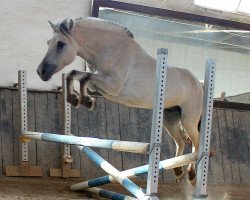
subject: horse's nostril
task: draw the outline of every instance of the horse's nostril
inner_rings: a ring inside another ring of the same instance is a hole
[[[42,71],[42,75],[44,75],[46,73],[46,69],[44,68]]]

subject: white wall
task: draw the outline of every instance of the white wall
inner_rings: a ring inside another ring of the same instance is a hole
[[[60,85],[61,85],[61,73],[56,74],[49,82],[45,82],[41,81],[36,72],[37,67],[47,51],[47,40],[52,36],[52,32],[47,22],[49,20],[53,21],[69,17],[74,18],[89,16],[91,5],[91,0],[0,0],[0,86],[9,86],[16,82],[17,82],[17,70],[22,69],[28,71],[28,87],[36,89],[53,89]],[[83,60],[77,59],[74,63],[67,67],[64,71],[68,71],[72,68],[77,69],[83,69]]]

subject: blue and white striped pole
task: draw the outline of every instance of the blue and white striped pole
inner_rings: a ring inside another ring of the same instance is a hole
[[[192,153],[184,155],[165,160],[161,161],[159,165],[159,170],[163,170],[163,169],[167,170],[172,169],[176,167],[187,165],[191,163],[195,163],[197,159],[197,157],[195,153]],[[70,190],[74,191],[78,191],[87,189],[93,187],[99,186],[111,183],[116,181],[112,176],[108,175],[101,177],[87,181],[71,185]],[[121,172],[122,174],[128,178],[134,178],[141,175],[148,173],[148,165],[143,165],[145,166],[142,166],[127,170]]]
[[[147,199],[147,198],[142,189],[142,188],[139,187],[124,175],[118,170],[110,164],[104,159],[88,147],[82,146],[77,146],[78,148],[79,149],[84,153],[93,161],[116,180],[119,183],[123,186],[132,194],[139,199]]]
[[[128,141],[111,140],[87,137],[79,137],[71,135],[65,135],[46,133],[34,132],[28,131],[26,131],[22,133],[22,137],[28,139],[40,140],[45,141],[53,142],[70,144],[77,145],[81,145],[90,147],[94,147],[112,149],[116,151],[121,151],[133,153],[147,153],[149,149],[149,143],[134,142]]]

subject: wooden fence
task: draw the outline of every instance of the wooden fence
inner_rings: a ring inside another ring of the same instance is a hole
[[[211,158],[209,176],[210,183],[225,183],[250,184],[250,111],[225,108],[219,106],[214,108],[212,134],[211,149],[216,152],[215,156]],[[88,136],[109,139],[113,139],[144,142],[149,142],[151,126],[151,110],[129,108],[116,103],[111,102],[102,98],[98,98],[97,105],[97,109],[93,111],[89,111],[83,107],[77,108],[72,108],[72,134],[79,136]],[[0,89],[0,176],[4,174],[4,165],[18,165],[20,160],[19,151],[20,121],[19,102],[17,90],[7,89]],[[30,131],[62,133],[62,107],[61,94],[58,92],[42,92],[28,91],[28,128]],[[49,168],[59,168],[61,159],[61,145],[57,144],[40,141],[31,141],[29,144],[29,160],[32,165],[39,165],[43,167],[45,176],[49,176]],[[148,163],[147,155],[141,155],[129,153],[114,152],[114,151],[102,149],[96,149],[96,152],[100,154],[118,169],[123,170],[142,165]],[[87,179],[97,177],[104,175],[102,171],[91,162],[87,157],[83,155],[74,147],[72,147],[72,153],[74,161],[71,167],[81,169],[81,177]],[[167,134],[163,134],[163,146],[162,159],[173,157],[175,153],[175,145],[173,141]],[[168,182],[175,182],[174,172],[171,170],[161,173],[161,180]],[[187,146],[185,151],[190,152]]]

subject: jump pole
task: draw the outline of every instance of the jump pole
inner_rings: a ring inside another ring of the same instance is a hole
[[[29,139],[47,141],[52,142],[63,143],[66,145],[70,145],[68,144],[75,145],[81,145],[91,147],[93,147],[111,149],[116,151],[120,151],[134,153],[146,154],[149,150],[149,143],[132,142],[128,141],[112,140],[95,138],[87,137],[78,137],[71,135],[64,135],[47,133],[33,132],[29,131],[25,131],[24,133],[23,131],[23,137]]]
[[[90,193],[98,195],[112,200],[138,200],[138,199],[133,197],[122,194],[107,190],[99,188],[94,187],[86,190],[87,191]]]
[[[159,166],[159,170],[167,170],[172,169],[176,167],[187,165],[191,163],[195,163],[197,159],[197,157],[195,153],[192,153],[188,154],[160,161]],[[79,191],[94,187],[116,182],[116,181],[112,176],[108,175],[98,178],[87,181],[71,185],[69,190],[75,191]],[[149,165],[143,165],[145,166],[141,166],[120,172],[127,177],[130,178],[134,178],[144,174],[148,173]]]
[[[132,194],[139,199],[144,199],[146,200],[147,198],[143,191],[143,189],[138,186],[129,179],[118,170],[109,163],[103,158],[96,153],[91,149],[88,147],[82,146],[78,146],[76,147],[80,150],[92,160],[97,165],[110,175],[120,184],[125,188]]]
[[[32,176],[39,177],[43,176],[43,174],[42,167],[38,166],[33,166],[29,164],[29,154],[28,141],[21,137],[20,142],[21,140],[20,147],[21,151],[20,156],[21,157],[20,166],[5,166],[5,170],[6,176],[25,176],[23,177]],[[20,133],[24,132],[24,131],[28,130],[28,122],[27,101],[27,72],[23,70],[19,70],[18,73],[18,87],[20,107]]]
[[[80,177],[80,170],[71,168],[72,163],[73,159],[71,155],[71,148],[69,144],[63,144],[62,149],[61,168],[57,169],[58,168],[51,168],[50,171],[50,176],[53,177],[73,178],[77,178]],[[66,97],[67,99],[66,84],[66,74],[62,74],[62,93],[63,113],[63,134],[65,135],[60,135],[60,137],[67,136],[71,133],[71,105],[67,102]]]

